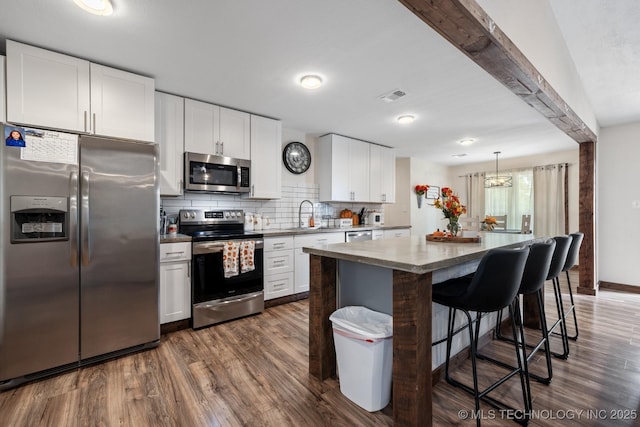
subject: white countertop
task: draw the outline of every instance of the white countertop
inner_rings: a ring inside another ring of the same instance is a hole
[[[316,255],[405,271],[420,274],[458,265],[465,262],[481,258],[489,249],[498,248],[516,248],[540,239],[531,234],[509,234],[485,232],[480,232],[481,243],[473,243],[428,242],[425,235],[399,238],[333,244],[313,247],[304,247],[303,252]]]

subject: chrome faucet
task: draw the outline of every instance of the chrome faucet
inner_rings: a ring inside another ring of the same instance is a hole
[[[313,218],[314,214],[314,207],[313,203],[309,200],[304,200],[300,203],[299,208],[298,217],[299,223],[299,227],[302,228],[303,226],[303,224],[301,214],[302,205],[306,202],[310,204],[311,206],[312,212],[311,214]]]

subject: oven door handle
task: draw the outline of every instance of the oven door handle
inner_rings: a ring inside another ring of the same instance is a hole
[[[214,253],[218,253],[223,251],[225,244],[229,241],[209,241],[207,242],[201,242],[193,243],[192,251],[193,255],[209,254]],[[264,240],[255,240],[255,250],[263,249],[264,245]],[[237,240],[237,242],[248,241],[245,239],[243,240]]]

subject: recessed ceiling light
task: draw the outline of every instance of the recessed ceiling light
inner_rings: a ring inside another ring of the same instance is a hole
[[[73,0],[79,7],[88,12],[96,15],[107,16],[113,14],[113,8],[110,0]]]
[[[402,116],[398,116],[396,120],[400,123],[403,124],[409,124],[411,123],[415,120],[415,116],[411,115],[400,115]]]
[[[475,141],[475,139],[469,138],[467,139],[463,139],[459,141],[458,140],[459,144],[460,144],[464,146],[468,146],[474,143]]]
[[[300,85],[307,89],[316,89],[320,87],[322,85],[323,81],[321,77],[317,75],[306,75],[300,78]]]
[[[460,154],[456,154],[452,155],[452,157],[459,158],[461,158],[467,156],[467,154],[466,153],[462,153]]]

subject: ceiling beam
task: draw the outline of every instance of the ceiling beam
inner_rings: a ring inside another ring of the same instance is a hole
[[[398,0],[416,15],[525,102],[549,120],[564,133],[579,143],[586,142],[594,142],[598,139],[595,134],[568,105],[542,75],[478,4],[475,0]]]

